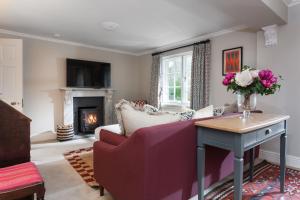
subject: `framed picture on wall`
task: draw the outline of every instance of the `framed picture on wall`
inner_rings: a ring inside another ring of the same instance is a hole
[[[227,49],[223,50],[222,59],[222,74],[225,75],[228,73],[234,73],[241,72],[243,64],[243,47],[237,47],[235,48]]]

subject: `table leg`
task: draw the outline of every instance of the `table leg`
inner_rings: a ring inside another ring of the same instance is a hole
[[[252,183],[253,179],[254,167],[254,163],[255,151],[254,153],[255,149],[256,148],[252,148],[251,150],[250,148],[249,154],[249,158],[250,156],[249,161],[249,179]]]
[[[285,178],[286,162],[286,141],[287,137],[286,133],[285,133],[280,136],[280,192],[283,193],[284,193]]]
[[[234,162],[234,200],[242,200],[243,180],[243,166],[244,160],[242,156],[235,155]]]
[[[198,200],[204,200],[204,192],[205,168],[205,145],[202,145],[197,147],[197,169],[198,183]]]

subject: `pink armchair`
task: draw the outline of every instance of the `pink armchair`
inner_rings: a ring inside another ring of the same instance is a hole
[[[101,131],[100,141],[94,143],[94,170],[96,181],[103,187],[109,191],[116,200],[157,200],[161,199],[168,200],[186,200],[197,194],[196,165],[196,129],[194,125],[194,120],[154,126],[137,130],[132,136],[128,138],[114,134],[104,130]],[[212,147],[208,147],[206,153],[206,176],[205,183],[206,187],[227,176],[233,172],[233,153]]]

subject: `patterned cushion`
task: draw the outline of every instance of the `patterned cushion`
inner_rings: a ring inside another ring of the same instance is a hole
[[[141,107],[141,108],[148,103],[147,102],[146,100],[135,100],[131,102],[133,103],[135,107]]]
[[[2,192],[12,190],[39,183],[43,183],[43,179],[40,174],[36,166],[31,162],[26,162],[28,163],[23,163],[21,164],[0,169],[0,192]]]
[[[143,107],[143,111],[147,113],[152,113],[159,112],[158,108],[155,107],[151,105],[147,104],[146,103]]]
[[[189,110],[191,111],[180,112],[182,113],[176,113],[180,116],[181,120],[181,121],[185,121],[190,120],[192,119],[195,113],[195,111],[193,110]]]
[[[213,112],[214,114],[214,116],[222,116],[224,112],[225,108],[224,106],[220,106],[222,107],[218,107],[214,108]]]

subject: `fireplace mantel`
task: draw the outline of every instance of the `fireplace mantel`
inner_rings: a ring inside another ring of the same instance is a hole
[[[111,88],[102,88],[98,89],[92,88],[79,88],[67,87],[65,88],[61,88],[60,90],[62,91],[64,98],[64,117],[63,121],[64,125],[66,125],[73,124],[73,120],[74,116],[73,111],[73,98],[76,97],[105,97],[104,100],[104,110],[105,114],[104,121],[105,125],[107,125],[112,124],[113,118],[112,113],[113,115],[113,95],[115,90]]]

